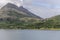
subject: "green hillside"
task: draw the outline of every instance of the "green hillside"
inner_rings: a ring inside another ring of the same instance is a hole
[[[50,22],[53,28],[60,28],[60,15],[55,16],[48,19],[48,21],[52,21]],[[52,23],[51,23],[52,22]]]

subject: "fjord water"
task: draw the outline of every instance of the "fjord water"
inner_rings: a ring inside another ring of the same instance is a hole
[[[54,31],[42,30],[0,30],[0,40],[60,40],[60,31]]]

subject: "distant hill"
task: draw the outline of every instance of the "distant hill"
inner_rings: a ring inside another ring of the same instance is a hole
[[[46,25],[47,27],[48,28],[60,28],[60,15],[56,15],[56,16],[51,17],[44,20],[45,27]]]

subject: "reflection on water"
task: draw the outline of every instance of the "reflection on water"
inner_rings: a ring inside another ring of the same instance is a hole
[[[0,30],[0,40],[60,40],[60,31],[48,31],[44,30],[46,31],[42,30]]]

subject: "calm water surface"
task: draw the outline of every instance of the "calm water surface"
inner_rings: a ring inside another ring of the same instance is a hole
[[[42,30],[0,30],[0,40],[60,40],[60,31],[50,31],[44,30],[46,31]]]

